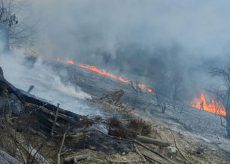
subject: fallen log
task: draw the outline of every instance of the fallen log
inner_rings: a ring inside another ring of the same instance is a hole
[[[162,164],[169,164],[169,162],[168,161],[158,157],[158,156],[154,154],[148,155],[144,153],[143,152],[143,156],[147,159],[153,163]]]
[[[77,162],[85,160],[89,158],[89,155],[71,155],[71,156],[64,158],[64,162],[68,162],[71,163],[69,162],[75,163],[79,163]]]
[[[46,158],[42,156],[39,152],[39,150],[37,150],[30,145],[21,144],[22,148],[27,152],[28,152],[30,156],[34,158],[39,164],[49,164],[48,160],[44,159]]]
[[[20,162],[18,160],[11,156],[7,153],[1,150],[0,151],[0,163],[4,164],[3,163],[9,164],[7,163],[12,164],[20,164]]]
[[[136,140],[140,141],[140,142],[148,144],[152,144],[163,147],[166,147],[170,146],[170,143],[160,140],[151,138],[145,136],[141,136],[139,134],[136,138]]]
[[[132,141],[140,146],[141,146],[147,150],[153,153],[154,153],[155,159],[158,158],[160,159],[160,162],[157,160],[158,163],[167,164],[174,164],[176,163],[172,161],[168,158],[164,156],[158,152],[152,149],[140,142],[136,140],[132,140]]]
[[[53,126],[51,125],[55,122],[55,118],[56,112],[53,111],[43,106],[39,106],[35,104],[27,103],[25,104],[26,110],[26,112],[32,113],[38,117],[38,118],[47,120],[50,123],[52,123],[48,126]],[[60,112],[59,111],[57,115],[58,121],[56,121],[56,126],[61,127],[61,124],[66,123],[73,124],[71,125],[81,126],[80,121],[84,119],[84,117],[79,115],[77,120],[74,117],[64,114]]]

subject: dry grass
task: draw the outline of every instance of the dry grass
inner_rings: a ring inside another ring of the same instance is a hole
[[[150,124],[149,124],[145,121],[141,119],[133,119],[131,120],[130,120],[128,124],[128,128],[132,129],[134,131],[139,134],[143,135],[147,135],[151,133],[152,128]]]
[[[108,119],[108,126],[111,127],[121,127],[122,124],[120,120],[119,122],[119,119],[115,117]]]

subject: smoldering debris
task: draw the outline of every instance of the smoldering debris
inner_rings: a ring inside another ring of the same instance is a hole
[[[76,161],[84,163],[86,161],[114,162],[141,163],[157,161],[163,163],[182,163],[188,161],[187,157],[183,157],[185,154],[189,156],[184,149],[184,147],[179,147],[177,142],[178,136],[174,133],[174,139],[169,141],[164,137],[167,130],[165,129],[161,132],[162,128],[157,128],[157,126],[152,126],[151,123],[135,116],[137,111],[131,106],[123,103],[126,90],[116,90],[101,97],[93,96],[89,101],[94,106],[100,106],[101,109],[111,112],[114,117],[104,115],[100,116],[84,116],[62,109],[62,107],[54,105],[48,102],[31,95],[31,94],[18,89],[2,78],[2,88],[1,93],[7,95],[11,94],[15,96],[20,105],[14,104],[20,108],[20,113],[13,110],[4,110],[2,121],[3,128],[1,134],[3,139],[13,143],[17,142],[17,145],[6,145],[1,141],[2,147],[13,154],[16,152],[16,158],[19,160],[37,161],[38,159],[24,147],[31,147],[47,161],[57,161],[57,154],[59,159],[64,162]],[[222,152],[221,154],[223,160],[227,159]],[[14,147],[18,148],[20,152],[15,151]],[[176,146],[172,146],[175,142]],[[29,156],[28,160],[25,156]],[[82,157],[83,153],[86,156]],[[115,117],[117,112],[117,118]]]
[[[57,161],[67,162],[74,160],[80,161],[91,160],[98,160],[93,157],[87,156],[81,159],[78,154],[72,155],[76,152],[87,150],[92,153],[91,151],[102,152],[99,160],[115,161],[118,160],[115,156],[125,156],[126,160],[123,162],[143,162],[149,160],[163,161],[166,163],[174,163],[166,154],[166,152],[162,153],[144,144],[154,145],[157,147],[168,147],[170,144],[164,141],[141,135],[149,135],[151,132],[151,126],[146,122],[140,119],[131,119],[130,121],[111,118],[110,119],[97,117],[91,118],[73,113],[65,110],[59,107],[31,95],[27,92],[18,89],[2,77],[0,83],[6,85],[5,90],[1,90],[1,96],[3,92],[7,97],[7,101],[12,99],[8,96],[11,94],[15,95],[20,102],[21,112],[19,113],[15,112],[11,106],[1,108],[1,111],[5,111],[1,115],[1,138],[0,143],[2,148],[12,153],[15,158],[21,161],[34,162],[41,162],[41,160],[46,163]],[[143,148],[154,154],[150,159],[146,159],[142,154]],[[94,128],[98,125],[104,125],[100,127],[108,128],[108,133],[103,132],[101,129]],[[114,106],[118,105],[117,101],[114,105]],[[11,143],[11,145],[5,144],[7,143]],[[58,153],[58,158],[55,157]]]

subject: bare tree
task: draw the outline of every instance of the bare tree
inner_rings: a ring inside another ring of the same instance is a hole
[[[226,65],[225,67],[221,68],[211,68],[211,72],[210,70],[211,75],[216,76],[221,78],[224,83],[224,86],[225,88],[221,97],[223,106],[225,107],[226,111],[226,123],[227,137],[230,138],[230,64]]]
[[[224,95],[226,95],[226,91],[224,91],[220,88],[215,88],[211,90],[206,90],[209,92],[213,95],[216,103],[215,110],[216,115],[219,116],[221,125],[222,126],[225,128],[226,128],[225,122],[224,120],[225,118],[221,115],[217,115],[222,112],[221,111],[223,108],[223,104],[225,104],[225,100],[226,96]]]
[[[162,113],[165,113],[167,106],[167,104],[171,106],[175,109],[178,108],[179,102],[183,102],[184,101],[182,98],[184,95],[185,89],[183,85],[183,80],[182,73],[177,70],[177,68],[173,68],[175,69],[166,70],[160,79],[159,84],[156,84],[154,88],[155,92],[154,91],[156,98],[157,104],[159,105],[162,110]]]
[[[17,4],[15,0],[0,0],[0,36],[3,45],[3,49],[4,51],[8,51],[10,47],[10,45],[13,45],[24,42],[31,34],[29,29],[30,28],[26,26],[23,21],[19,21],[18,15],[15,13],[17,10]]]

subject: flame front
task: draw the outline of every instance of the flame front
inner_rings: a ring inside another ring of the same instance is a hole
[[[126,84],[131,84],[134,88],[138,88],[141,90],[145,91],[150,94],[153,93],[153,89],[147,86],[146,84],[142,83],[138,83],[120,76],[110,73],[104,70],[98,68],[94,66],[83,64],[77,65],[73,60],[69,59],[65,62],[70,65],[74,65],[86,70],[105,76]],[[197,109],[199,110],[203,110],[207,112],[216,114],[222,116],[226,116],[226,111],[224,107],[219,103],[217,102],[212,98],[210,102],[208,102],[203,91],[201,93],[199,98],[195,98],[192,102],[192,107]]]
[[[77,64],[71,59],[67,59],[66,62],[66,64],[71,65],[73,65],[92,72],[111,78],[125,84],[129,84],[133,86],[135,88],[137,88],[146,92],[150,94],[153,93],[153,89],[147,86],[146,84],[142,83],[138,83],[120,76],[110,73],[104,70],[98,68],[94,66],[83,64]],[[192,103],[191,104],[192,107],[197,109],[199,110],[203,110],[207,112],[216,114],[222,116],[226,116],[226,111],[224,107],[219,103],[212,98],[211,97],[211,101],[207,101],[206,97],[204,93],[205,92],[201,92],[200,97],[198,98],[193,99]],[[56,60],[59,61],[59,59]]]
[[[153,91],[153,89],[142,83],[134,83],[134,82],[123,77],[117,76],[108,72],[104,70],[102,70],[94,66],[88,65],[84,65],[82,64],[78,66],[81,67],[79,68],[85,69],[90,71],[101,75],[106,76],[119,81],[120,82],[127,84],[133,84],[138,87],[138,88],[147,92],[148,93],[152,93]]]
[[[73,65],[80,67],[82,69],[88,70],[95,73],[99,74],[103,76],[109,77],[118,81],[122,83],[129,84],[131,84],[142,90],[143,90],[150,94],[153,93],[153,89],[142,83],[137,83],[133,81],[129,80],[126,79],[126,78],[119,76],[116,75],[108,72],[104,70],[98,68],[94,66],[83,64],[77,65],[73,60],[69,59],[67,59],[66,62],[66,64]]]
[[[65,62],[68,64],[73,65],[75,64],[73,60],[69,59]]]
[[[192,103],[192,107],[193,107],[199,110],[203,110],[208,112],[218,114],[216,115],[226,116],[226,111],[224,107],[219,103],[217,102],[212,98],[209,104],[206,98],[204,93],[202,91],[199,98],[195,98]]]
[[[80,68],[89,70],[96,73],[109,77],[115,79],[117,78],[116,75],[109,73],[103,70],[101,70],[95,67],[96,66],[84,65],[80,65]]]

